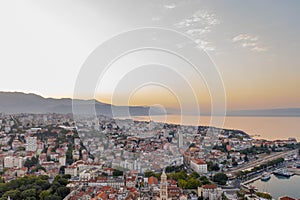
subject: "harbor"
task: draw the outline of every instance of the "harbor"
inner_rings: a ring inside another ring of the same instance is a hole
[[[299,188],[300,182],[300,172],[299,161],[289,161],[279,168],[261,172],[252,178],[241,183],[241,187],[248,191],[251,189],[253,189],[260,192],[272,194],[273,199],[278,199],[279,197],[287,195],[296,198],[300,198],[300,192]]]

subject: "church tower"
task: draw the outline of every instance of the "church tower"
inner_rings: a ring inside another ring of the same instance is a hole
[[[161,176],[160,189],[160,200],[167,200],[168,198],[168,189],[167,174],[166,176],[165,172],[164,170]]]

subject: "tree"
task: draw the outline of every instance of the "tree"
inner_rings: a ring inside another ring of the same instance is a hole
[[[70,193],[70,189],[64,186],[61,187],[60,186],[57,190],[57,193],[60,197],[64,198],[65,197]]]
[[[60,185],[66,186],[69,182],[67,179],[63,178],[60,178],[57,180]]]
[[[147,171],[143,174],[146,175],[144,176],[148,178],[152,176],[155,176],[155,173],[151,171]]]
[[[271,195],[267,193],[258,192],[255,194],[259,197],[261,197],[265,199],[272,199],[272,196]]]
[[[188,179],[187,178],[187,175],[185,171],[179,171],[181,172],[177,172],[172,174],[172,178],[177,181],[181,179],[184,180]]]
[[[36,195],[36,190],[34,189],[27,189],[29,190],[25,190],[21,193],[21,197],[25,199],[25,198],[30,197],[35,197]]]
[[[187,189],[195,189],[201,186],[203,184],[200,182],[201,181],[193,178],[190,179],[188,179],[186,186]]]
[[[251,186],[249,187],[250,197],[253,197],[253,195],[255,192],[254,186]]]
[[[49,176],[45,175],[40,175],[39,178],[43,180],[48,180],[49,178]]]
[[[189,177],[194,178],[196,179],[200,177],[198,173],[196,172],[192,172],[189,176]]]
[[[221,198],[222,196],[222,200],[229,200],[225,194],[223,192]]]
[[[122,171],[115,169],[114,168],[113,175],[114,177],[121,176],[123,176],[123,171]]]
[[[62,198],[56,195],[48,195],[50,196],[46,196],[44,200],[61,200]]]
[[[18,190],[10,190],[6,192],[5,192],[3,196],[1,196],[7,198],[10,197],[12,199],[20,199],[20,191]]]
[[[44,199],[50,195],[50,192],[46,190],[43,190],[39,195],[40,200],[46,200]]]
[[[213,181],[217,183],[217,184],[224,185],[225,185],[228,179],[227,175],[223,173],[218,173],[213,176]]]
[[[205,176],[201,176],[200,178],[200,182],[201,181],[203,185],[210,184],[210,183],[209,179]]]
[[[187,181],[180,179],[178,182],[178,186],[183,189],[186,189],[187,187]]]
[[[25,161],[24,166],[28,168],[31,168],[33,165],[31,160],[27,158]]]
[[[42,189],[42,190],[46,190],[50,188],[50,183],[48,181],[39,179],[39,180],[36,181],[35,184],[40,186]]]
[[[71,179],[71,175],[69,174],[65,174],[61,177],[67,179]]]

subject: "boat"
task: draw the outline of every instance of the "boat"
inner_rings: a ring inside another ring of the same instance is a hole
[[[264,172],[261,177],[262,182],[263,181],[267,181],[271,178],[271,174],[268,172]]]
[[[276,170],[272,173],[275,173],[273,174],[279,176],[288,177],[292,176],[292,173],[288,172],[287,169],[279,169],[277,170]]]

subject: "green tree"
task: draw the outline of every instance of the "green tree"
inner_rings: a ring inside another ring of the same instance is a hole
[[[272,199],[272,196],[271,195],[267,193],[258,192],[255,194],[259,197],[261,197],[265,199]]]
[[[123,176],[123,171],[122,171],[115,169],[114,168],[113,175],[114,177],[121,176]]]
[[[50,183],[48,181],[39,179],[39,180],[36,181],[35,184],[40,186],[42,189],[42,190],[46,190],[50,188]]]
[[[146,175],[144,176],[148,178],[152,176],[155,176],[155,173],[151,171],[147,171],[143,174]]]
[[[62,198],[57,195],[51,195],[53,194],[50,195],[45,197],[44,200],[62,200]]]
[[[49,178],[49,176],[45,175],[40,175],[39,178],[43,180],[48,180]]]
[[[61,197],[64,198],[66,196],[70,193],[70,189],[64,186],[61,187],[60,186],[57,190],[57,194]]]
[[[198,173],[197,172],[193,172],[189,175],[189,179],[191,176],[191,178],[195,178],[196,179],[200,177]]]
[[[36,197],[36,190],[34,189],[27,189],[29,190],[25,190],[21,193],[21,197],[24,199],[26,199],[28,197]]]
[[[200,182],[201,181],[203,185],[210,184],[210,183],[209,179],[205,176],[201,176],[200,178]]]
[[[202,185],[201,181],[193,178],[189,178],[191,179],[188,179],[186,186],[187,189],[195,189],[201,186]]]
[[[184,180],[186,180],[188,176],[187,175],[185,171],[182,171],[174,173],[172,178],[177,181],[181,179]]]
[[[44,190],[39,194],[39,196],[40,200],[46,200],[44,199],[50,195],[50,191]]]
[[[10,190],[6,192],[5,192],[3,196],[1,196],[7,199],[9,197],[12,199],[20,199],[21,194],[19,190]]]
[[[223,173],[218,173],[213,176],[213,181],[217,183],[217,184],[224,185],[225,185],[228,179],[227,175]]]
[[[178,186],[183,189],[186,189],[187,187],[187,181],[180,179],[178,182]]]
[[[69,174],[65,174],[61,177],[67,179],[71,179],[71,175]]]

